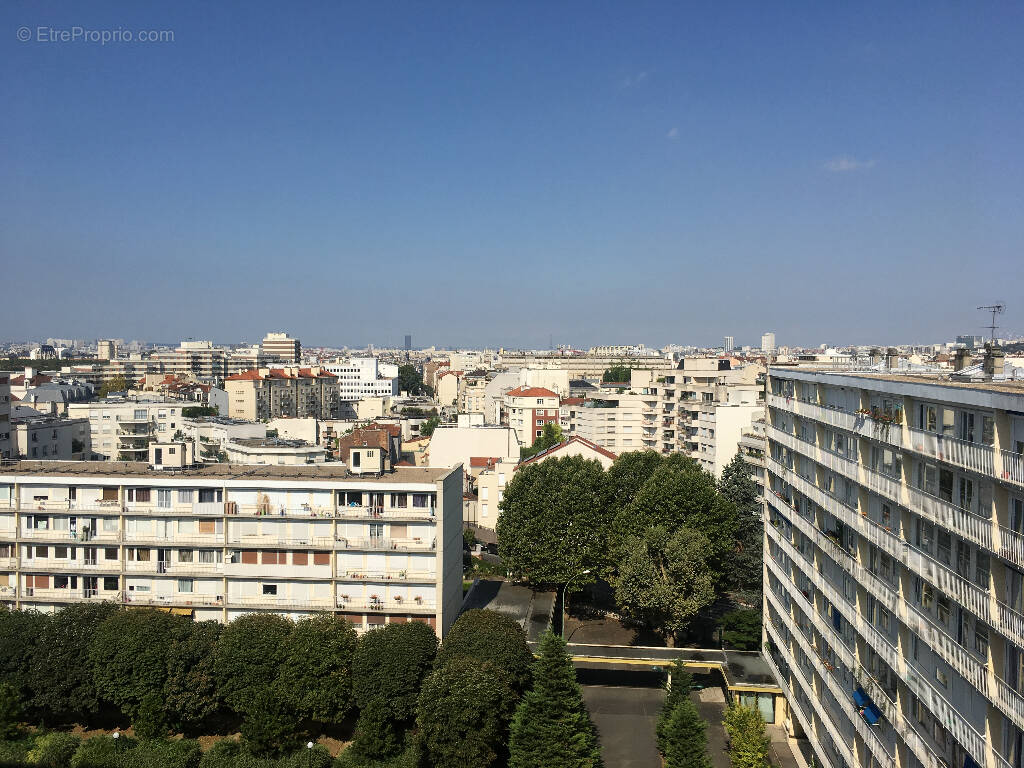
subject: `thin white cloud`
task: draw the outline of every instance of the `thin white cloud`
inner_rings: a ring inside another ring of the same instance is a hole
[[[824,165],[824,169],[830,172],[840,173],[871,169],[875,164],[875,160],[861,160],[847,156],[840,156],[827,161]]]
[[[639,86],[645,82],[649,75],[648,71],[642,71],[634,75],[628,75],[623,78],[621,82],[621,89],[627,89]]]
[[[666,134],[666,138],[670,140],[674,140],[678,138],[679,132],[677,127],[672,127]]]

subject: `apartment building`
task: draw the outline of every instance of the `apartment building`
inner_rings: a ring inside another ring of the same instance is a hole
[[[514,352],[502,353],[500,363],[502,367],[510,369],[528,368],[532,369],[567,370],[569,379],[585,379],[600,380],[606,370],[616,367],[664,371],[675,369],[675,362],[655,351],[647,350],[648,354],[633,356],[621,354],[560,354],[525,352]]]
[[[337,360],[324,364],[322,368],[337,377],[339,399],[343,402],[353,402],[368,398],[390,398],[399,396],[398,373],[398,365],[382,362],[373,357]]]
[[[558,425],[560,420],[559,411],[559,396],[554,392],[545,388],[520,386],[505,393],[502,406],[501,423],[514,429],[521,445],[532,445],[536,438],[542,436],[544,426],[549,423]]]
[[[992,367],[986,380],[967,376],[887,372],[880,366],[875,372],[847,373],[778,368],[769,370],[764,609],[767,659],[788,700],[787,720],[793,735],[807,740],[820,766],[861,766],[1021,768],[1024,754],[1024,382],[1005,379]]]
[[[266,335],[260,345],[261,352],[264,356],[277,362],[296,366],[301,360],[301,344],[299,340],[289,337],[287,333],[281,333],[271,332]]]
[[[261,421],[278,418],[307,418],[328,419],[337,417],[339,406],[339,392],[337,376],[320,367],[305,368],[288,367],[284,368],[260,368],[231,376],[226,379],[225,386],[229,400],[228,417],[253,421]]]
[[[10,374],[6,372],[0,372],[0,459],[10,458],[12,454],[10,416],[11,411],[10,382]]]
[[[364,448],[359,463],[367,474],[338,465],[298,467],[216,465],[167,471],[142,463],[21,462],[0,468],[0,601],[9,607],[50,611],[77,602],[112,601],[128,606],[155,606],[204,620],[226,621],[250,612],[273,612],[297,618],[325,611],[343,617],[361,630],[393,622],[425,621],[442,636],[454,621],[462,603],[462,468],[402,468],[386,472],[378,450]]]
[[[89,427],[90,459],[94,461],[144,461],[147,455],[149,444],[155,440],[170,440],[183,425],[182,410],[188,404],[170,400],[108,400],[83,403],[71,403],[68,407],[69,417],[75,419],[87,419]]]
[[[620,393],[601,393],[569,409],[569,428],[567,432],[563,431],[566,437],[576,436],[615,453],[656,449],[658,436],[662,427],[662,405],[655,395],[645,395],[631,391]]]
[[[238,438],[227,441],[221,447],[227,458],[229,464],[247,464],[289,466],[313,464],[323,464],[327,459],[327,448],[302,440],[267,437],[261,438]]]
[[[90,440],[90,423],[88,419],[80,418],[71,419],[45,415],[34,415],[22,417],[14,417],[10,419],[11,437],[13,442],[11,454],[12,458],[24,458],[44,460],[76,460],[89,459],[91,455]]]

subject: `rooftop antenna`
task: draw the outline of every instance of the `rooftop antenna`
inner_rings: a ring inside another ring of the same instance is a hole
[[[988,311],[992,313],[991,324],[988,326],[983,326],[990,329],[991,336],[990,340],[993,345],[995,342],[994,332],[999,326],[996,325],[996,315],[1001,314],[1005,311],[1005,303],[1001,302],[998,302],[992,305],[980,306],[976,309]]]

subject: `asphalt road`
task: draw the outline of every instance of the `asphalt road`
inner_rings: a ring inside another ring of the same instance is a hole
[[[605,768],[660,768],[661,761],[656,748],[655,727],[665,692],[659,688],[583,685],[583,696],[599,734]]]

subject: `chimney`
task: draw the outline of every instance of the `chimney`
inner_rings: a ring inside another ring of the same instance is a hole
[[[898,368],[899,360],[899,351],[892,347],[889,347],[886,352],[886,367],[890,370],[895,370]]]
[[[983,365],[984,372],[986,376],[999,376],[1003,374],[1004,370],[1005,354],[997,344],[988,342],[985,346],[985,353]]]
[[[954,360],[954,373],[962,370],[970,365],[972,361],[971,351],[965,347],[963,348],[959,348],[955,351]]]
[[[871,348],[869,355],[870,363],[872,366],[879,365],[882,361],[882,351],[878,348]]]

